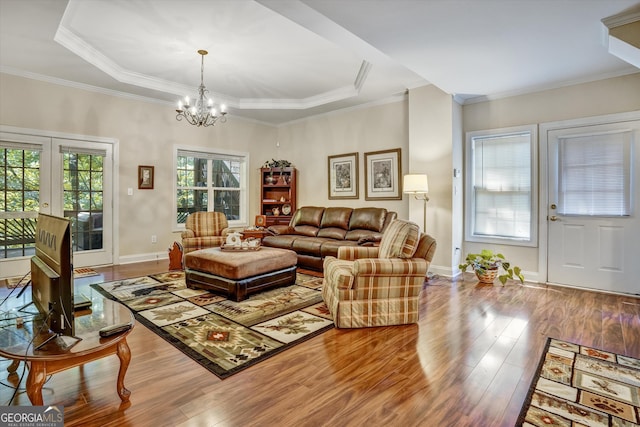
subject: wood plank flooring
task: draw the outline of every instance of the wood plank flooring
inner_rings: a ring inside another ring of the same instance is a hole
[[[553,286],[510,283],[505,286],[482,286],[469,274],[464,281],[433,279],[421,295],[421,320],[416,325],[348,330],[334,329],[222,381],[141,325],[137,325],[128,340],[133,357],[124,383],[132,393],[130,404],[121,405],[115,388],[119,360],[113,356],[52,376],[43,389],[44,404],[64,404],[66,426],[447,426],[512,426],[518,415],[548,336],[640,358],[640,299]],[[80,279],[94,283],[167,271],[167,260],[98,269],[100,276]],[[0,385],[0,405],[5,405],[13,392],[10,388]],[[14,404],[30,405],[26,394],[20,393]],[[6,368],[8,362],[0,360],[0,367]]]

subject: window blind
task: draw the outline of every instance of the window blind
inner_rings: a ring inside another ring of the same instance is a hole
[[[631,172],[630,167],[631,131],[561,138],[558,145],[559,169],[558,176],[559,200],[558,212],[565,215],[608,216],[628,216],[631,212]]]

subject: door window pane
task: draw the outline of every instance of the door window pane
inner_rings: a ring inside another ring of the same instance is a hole
[[[33,255],[35,250],[35,236],[36,218],[29,214],[39,211],[40,154],[40,150],[25,150],[13,148],[0,148],[0,258],[20,257]]]
[[[590,135],[565,138],[560,138],[558,148],[559,166],[558,181],[559,195],[558,212],[563,215],[602,216],[627,216],[631,214],[631,191],[630,150],[631,132],[621,132],[596,135]]]

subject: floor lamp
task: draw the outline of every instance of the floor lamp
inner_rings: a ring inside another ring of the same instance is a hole
[[[423,232],[426,233],[426,212],[427,202],[429,199],[427,195],[428,191],[428,179],[426,174],[406,174],[403,179],[403,192],[407,194],[413,194],[416,199],[424,201],[423,216]]]

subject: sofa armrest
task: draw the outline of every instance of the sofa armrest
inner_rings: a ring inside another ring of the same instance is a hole
[[[275,235],[296,234],[295,230],[291,227],[288,225],[273,225],[269,227],[268,226],[267,231],[273,235]]]
[[[189,229],[185,229],[185,230],[181,232],[181,238],[183,239],[187,238],[191,238],[195,237],[195,234],[193,230]]]
[[[374,246],[379,244],[382,238],[382,234],[374,234],[366,236],[365,236],[361,238],[356,243],[360,246]]]
[[[338,259],[352,261],[357,259],[366,258],[378,258],[379,247],[375,246],[341,246],[338,248],[337,257]]]

